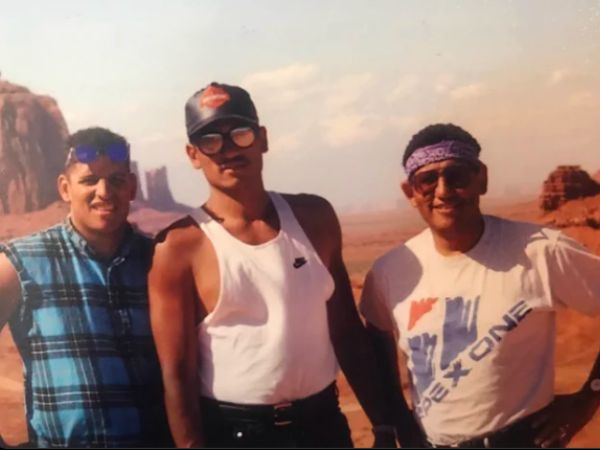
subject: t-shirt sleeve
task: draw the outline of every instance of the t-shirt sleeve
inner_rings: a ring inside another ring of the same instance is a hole
[[[600,314],[600,257],[592,253],[575,240],[560,233],[551,249],[551,256],[548,261],[549,281],[553,299],[557,306],[562,306],[574,309],[585,314],[593,315]]]
[[[359,309],[364,318],[370,323],[382,331],[394,332],[395,329],[390,308],[386,298],[382,277],[375,269],[371,269],[366,276],[364,285],[359,304]]]

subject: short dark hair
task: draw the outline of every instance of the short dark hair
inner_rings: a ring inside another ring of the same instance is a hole
[[[481,147],[477,140],[468,132],[459,126],[449,123],[445,124],[435,124],[427,126],[412,136],[404,152],[402,163],[404,166],[412,153],[419,148],[435,144],[443,141],[452,140],[461,142],[467,144],[476,148],[478,154],[480,153]]]
[[[87,145],[100,148],[106,148],[114,143],[128,145],[128,141],[122,136],[106,128],[98,127],[90,127],[85,129],[81,129],[69,136],[67,143],[69,150],[73,148],[79,145]],[[70,152],[70,150],[65,165],[65,171],[77,161]],[[126,162],[129,168],[130,161],[128,158]]]

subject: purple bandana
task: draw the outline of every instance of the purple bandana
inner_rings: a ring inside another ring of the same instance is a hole
[[[479,158],[476,148],[462,142],[456,141],[442,141],[432,145],[419,148],[414,151],[407,160],[404,166],[408,178],[418,169],[428,164],[454,158],[477,162]]]

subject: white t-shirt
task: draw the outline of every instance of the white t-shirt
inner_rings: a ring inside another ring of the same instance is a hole
[[[428,228],[405,243],[393,249],[377,260],[366,278],[360,309],[367,320],[380,329],[396,333],[400,348],[407,356],[417,416],[430,441],[439,445],[450,445],[495,431],[542,408],[554,398],[555,309],[568,306],[586,314],[600,314],[600,258],[560,232],[531,224],[484,216],[485,228],[480,241],[468,253],[444,257],[435,249],[431,232]]]

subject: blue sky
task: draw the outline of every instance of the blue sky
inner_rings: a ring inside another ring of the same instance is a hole
[[[472,132],[483,145],[482,159],[490,166],[490,197],[537,193],[546,174],[558,164],[579,164],[592,173],[600,168],[600,126],[600,3],[596,1],[375,1],[182,1],[0,1],[0,69],[4,78],[57,99],[71,131],[93,125],[107,126],[131,140],[133,155],[143,170],[166,164],[175,198],[195,206],[203,202],[208,191],[202,176],[191,168],[184,153],[185,138],[183,106],[190,94],[213,80],[241,85],[251,92],[270,139],[264,174],[268,188],[288,192],[314,192],[329,198],[340,211],[389,208],[398,205],[401,152],[412,134],[429,123],[452,121]]]

